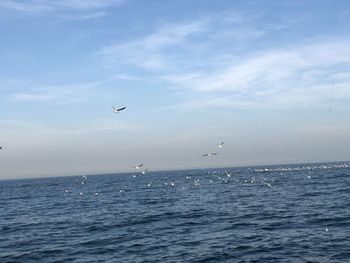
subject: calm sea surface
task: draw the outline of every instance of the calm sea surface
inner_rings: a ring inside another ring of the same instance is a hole
[[[0,181],[0,262],[192,262],[350,262],[350,163],[345,163],[322,164],[197,170],[162,172],[149,172],[145,174],[122,174]]]

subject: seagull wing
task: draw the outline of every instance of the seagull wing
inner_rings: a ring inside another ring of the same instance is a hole
[[[126,109],[126,107],[118,108],[114,106],[112,106],[113,112],[117,113],[125,109]]]
[[[117,111],[121,111],[125,109],[126,109],[126,107],[122,107],[122,108],[117,109]]]

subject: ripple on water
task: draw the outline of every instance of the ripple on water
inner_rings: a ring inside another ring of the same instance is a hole
[[[116,262],[168,262],[348,262],[349,256],[350,216],[349,212],[350,174],[349,165],[338,164],[312,165],[277,167],[216,169],[150,173],[146,176],[112,175],[89,176],[85,179],[81,177],[72,177],[6,181],[0,181],[0,207],[1,211],[0,226],[0,262]],[[272,187],[267,187],[266,182],[271,183]]]

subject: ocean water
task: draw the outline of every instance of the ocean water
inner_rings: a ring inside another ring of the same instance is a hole
[[[149,172],[145,174],[120,174],[0,181],[0,262],[173,262],[350,262],[350,163],[345,163],[319,164],[197,170],[162,172]]]

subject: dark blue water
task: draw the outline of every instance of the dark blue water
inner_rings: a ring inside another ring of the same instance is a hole
[[[140,174],[105,175],[4,181],[0,181],[0,262],[224,262],[350,262],[350,163],[327,164],[200,170],[165,172],[150,172],[144,175]]]

